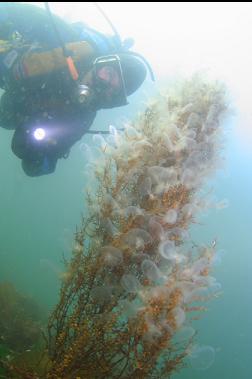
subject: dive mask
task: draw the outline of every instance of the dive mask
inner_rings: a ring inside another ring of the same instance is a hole
[[[95,91],[97,95],[99,104],[103,108],[110,108],[123,106],[128,104],[127,97],[123,75],[120,59],[118,55],[110,55],[97,58],[94,62],[94,83]]]

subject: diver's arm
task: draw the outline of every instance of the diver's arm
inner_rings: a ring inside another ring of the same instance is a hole
[[[56,165],[58,159],[66,157],[68,155],[71,148],[88,130],[91,126],[96,115],[95,111],[88,110],[81,112],[76,109],[76,112],[67,112],[63,114],[59,114],[58,117],[48,119],[41,117],[40,122],[35,118],[30,120],[15,130],[12,141],[12,150],[15,155],[22,160],[22,166],[25,172],[29,176],[39,176],[48,174],[54,172]],[[36,134],[40,128],[38,135]]]

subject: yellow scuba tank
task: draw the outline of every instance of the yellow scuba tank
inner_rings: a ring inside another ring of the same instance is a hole
[[[14,65],[13,70],[13,74],[16,79],[20,79],[33,77],[43,75],[60,69],[69,66],[64,55],[61,46],[52,50],[36,52],[28,51],[24,53],[21,59]],[[77,63],[81,61],[89,60],[95,56],[94,50],[88,42],[85,41],[66,43],[66,49],[71,52],[71,57],[74,63]]]

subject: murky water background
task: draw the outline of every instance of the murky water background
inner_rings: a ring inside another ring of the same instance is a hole
[[[248,98],[243,94],[244,103],[237,101],[239,109],[229,122],[229,130],[226,134],[226,146],[224,152],[226,159],[225,170],[219,172],[213,182],[214,194],[218,200],[228,199],[228,207],[222,210],[214,209],[202,218],[203,225],[194,226],[193,233],[196,242],[208,242],[217,237],[219,249],[223,251],[221,260],[216,264],[215,275],[222,286],[223,293],[219,298],[209,303],[209,309],[195,325],[198,332],[197,341],[199,345],[211,347],[198,364],[196,352],[192,360],[188,362],[189,367],[173,377],[177,379],[211,379],[215,378],[232,379],[248,379],[252,377],[251,355],[252,327],[251,321],[252,307],[252,246],[251,242],[252,220],[252,145],[237,130],[243,120],[243,111],[249,113],[245,103]],[[0,129],[0,275],[0,279],[13,282],[19,290],[34,297],[43,306],[50,309],[56,301],[59,287],[59,278],[62,268],[61,261],[62,253],[69,254],[73,232],[80,219],[81,212],[85,212],[84,203],[84,188],[89,179],[86,173],[86,158],[81,143],[74,146],[68,159],[59,161],[55,174],[46,177],[36,178],[25,177],[18,160],[13,155],[10,149],[10,144],[12,132]],[[133,117],[136,112],[144,106],[142,99],[153,90],[149,81],[131,101],[135,104],[123,109],[101,112],[92,128],[105,130],[111,124],[120,126],[122,120]],[[92,136],[85,136],[81,142],[93,144]],[[251,52],[247,50],[248,60],[251,60]],[[238,58],[237,63],[242,69],[242,63]]]

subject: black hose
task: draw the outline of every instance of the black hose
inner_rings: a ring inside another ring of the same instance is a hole
[[[93,130],[89,130],[84,133],[86,134],[101,134],[108,135],[112,133],[109,131],[105,131]],[[117,131],[123,131],[126,129],[124,128],[120,128],[122,129],[117,129]]]
[[[101,7],[99,5],[97,2],[94,2],[94,4],[106,20],[110,26],[114,33],[114,35],[118,40],[121,46],[123,46],[122,43],[120,36],[113,24],[108,17]],[[127,54],[132,55],[137,57],[142,60],[145,64],[150,74],[152,81],[155,81],[155,77],[152,69],[148,61],[140,54],[134,52],[128,51],[123,53]]]
[[[48,14],[51,24],[52,27],[56,35],[59,42],[60,46],[61,47],[63,51],[63,55],[66,57],[69,57],[70,55],[66,48],[63,40],[62,39],[57,27],[53,18],[53,16],[50,9],[49,4],[48,2],[44,2],[46,10]]]
[[[118,32],[113,24],[110,20],[109,18],[104,11],[97,2],[92,3],[95,5],[95,6],[103,16],[106,20],[110,26],[113,32],[115,37],[117,38],[119,43],[120,43],[121,46],[122,44],[121,38]]]

